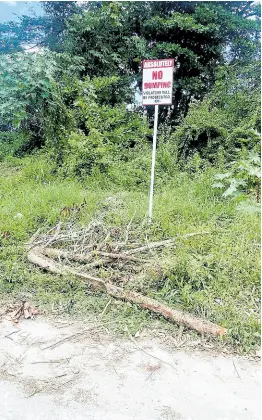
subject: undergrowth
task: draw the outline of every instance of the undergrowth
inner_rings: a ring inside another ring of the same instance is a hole
[[[63,179],[55,174],[55,166],[42,156],[20,159],[13,159],[8,162],[2,162],[0,168],[0,290],[4,295],[19,296],[24,295],[48,310],[94,317],[102,312],[109,298],[101,293],[94,293],[74,278],[62,278],[42,272],[27,262],[25,244],[36,230],[46,231],[59,221],[69,221],[78,225],[86,224],[102,212],[107,225],[125,229],[130,221],[140,237],[145,236],[152,241],[171,237],[177,234],[206,231],[210,233],[184,240],[179,238],[174,249],[166,250],[166,263],[163,271],[149,273],[147,282],[140,286],[143,292],[174,307],[179,307],[227,327],[229,332],[226,342],[240,351],[247,352],[256,348],[260,341],[259,305],[260,299],[260,248],[259,215],[237,212],[235,201],[223,197],[213,188],[214,170],[208,167],[196,172],[174,172],[170,178],[164,182],[158,179],[154,199],[154,221],[150,227],[147,222],[148,191],[144,187],[125,190],[109,181],[104,189],[96,177],[90,177],[85,181]],[[104,316],[104,320],[114,320],[113,327],[118,331],[124,331],[126,324],[131,332],[135,332],[156,318],[132,304],[112,301]],[[81,203],[85,203],[77,214],[70,210]]]

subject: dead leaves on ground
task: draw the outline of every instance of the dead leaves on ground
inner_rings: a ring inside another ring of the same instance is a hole
[[[21,302],[17,304],[9,304],[2,312],[1,310],[1,315],[7,315],[9,319],[13,324],[17,324],[21,318],[28,319],[32,319],[37,315],[39,314],[39,310],[34,306],[30,304],[26,301],[22,301],[22,304]]]

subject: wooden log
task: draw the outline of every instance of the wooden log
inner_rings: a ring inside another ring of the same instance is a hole
[[[179,310],[173,309],[153,299],[136,292],[129,291],[117,286],[107,283],[102,279],[77,271],[69,267],[58,264],[43,255],[41,248],[34,248],[29,251],[28,256],[29,261],[43,269],[56,274],[65,275],[71,274],[90,284],[94,289],[102,291],[117,299],[131,302],[160,315],[171,321],[194,330],[201,334],[209,334],[219,336],[226,334],[226,329],[211,322],[194,316],[189,313]]]
[[[28,252],[28,257],[29,261],[43,269],[50,272],[55,274],[62,275],[72,274],[79,277],[79,272],[69,267],[56,263],[51,259],[44,256],[42,252],[42,248],[36,247]],[[105,282],[101,279],[91,276],[85,273],[81,273],[81,278],[89,281],[91,285],[95,288],[106,292]]]

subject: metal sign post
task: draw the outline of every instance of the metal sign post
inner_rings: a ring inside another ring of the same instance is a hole
[[[158,115],[159,105],[172,105],[173,74],[174,64],[174,59],[164,59],[162,60],[143,60],[143,86],[142,91],[143,105],[155,105],[154,127],[153,138],[152,163],[151,172],[149,207],[149,222],[152,221],[153,197],[154,185],[154,174],[156,155],[157,125],[158,127]]]
[[[152,220],[153,199],[154,181],[154,170],[155,166],[156,148],[157,133],[158,119],[158,111],[159,105],[155,105],[154,127],[153,138],[152,160],[151,174],[150,189],[149,208],[149,222],[153,221]]]

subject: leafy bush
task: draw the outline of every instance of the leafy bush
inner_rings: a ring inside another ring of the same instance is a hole
[[[63,99],[64,84],[68,74],[72,73],[70,76],[72,81],[74,68],[72,64],[74,60],[58,54],[45,52],[41,54],[31,54],[18,53],[11,56],[2,55],[0,62],[0,78],[1,88],[0,111],[0,129],[7,131],[18,130],[19,133],[26,133],[28,141],[24,143],[24,150],[40,147],[50,139],[54,140],[59,138],[62,127],[66,128],[70,126],[70,112]]]
[[[139,146],[139,150],[146,146],[146,139],[149,132],[148,124],[145,117],[133,111],[128,111],[125,103],[119,101],[123,93],[118,77],[97,77],[91,80],[87,75],[83,80],[73,76],[78,72],[73,66],[74,60],[63,55],[46,52],[42,54],[17,54],[12,57],[4,56],[0,66],[0,75],[3,93],[0,103],[0,127],[8,131],[1,138],[1,154],[2,158],[14,149],[16,154],[21,154],[26,151],[45,146],[53,153],[53,157],[64,174],[72,176],[85,177],[95,172],[105,173],[112,164],[113,168],[116,161],[127,162],[134,157],[132,149]],[[112,167],[111,173],[115,172]]]
[[[77,85],[77,92],[72,107],[72,111],[77,129],[70,132],[64,136],[64,150],[62,156],[62,167],[61,171],[65,174],[72,176],[85,177],[92,174],[94,171],[102,173],[108,172],[110,167],[115,165],[116,162],[127,162],[134,157],[133,148],[137,150],[147,146],[146,137],[150,132],[146,118],[133,111],[129,111],[124,103],[112,105],[104,103],[109,101],[114,86],[118,86],[118,78],[114,76],[110,78],[95,78],[92,80],[87,76],[83,81],[79,81]]]
[[[174,139],[177,143],[181,159],[184,159],[194,152],[198,152],[202,158],[206,158],[215,163],[219,148],[223,147],[227,161],[236,158],[238,150],[245,148],[249,150],[260,147],[260,91],[258,66],[256,62],[249,65],[250,66],[231,68],[226,66],[219,69],[216,82],[212,90],[201,103],[196,100],[192,102],[188,113],[180,127],[175,132]]]
[[[18,132],[17,130],[13,131],[0,131],[0,161],[5,159],[8,156],[14,156],[20,153],[19,152],[19,151],[24,144],[28,141],[28,136],[26,136],[26,134]]]
[[[215,177],[216,182],[213,185],[214,188],[224,190],[222,196],[232,198],[238,201],[246,201],[250,197],[254,199],[255,198],[258,204],[260,197],[260,179],[261,175],[260,168],[260,158],[258,154],[250,152],[247,157],[231,162],[228,166],[228,171],[223,173],[216,174]],[[260,205],[254,205],[247,204],[246,206],[242,204],[239,209],[251,211],[260,211]]]

